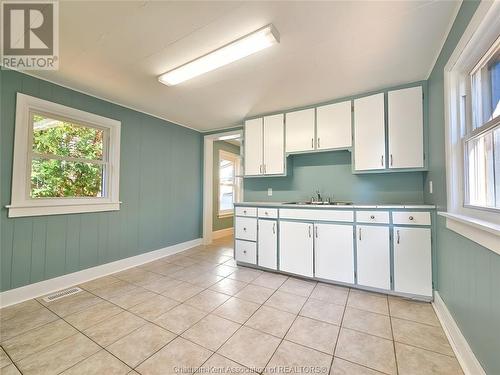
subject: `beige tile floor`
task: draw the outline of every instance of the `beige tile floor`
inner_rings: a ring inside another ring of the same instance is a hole
[[[308,281],[237,266],[232,258],[232,238],[217,240],[212,246],[202,246],[83,284],[83,292],[47,304],[41,299],[31,300],[0,310],[0,373],[4,375],[17,374],[193,374],[217,374],[234,373],[355,375],[360,374],[423,374],[456,375],[462,372],[431,305],[373,293]]]

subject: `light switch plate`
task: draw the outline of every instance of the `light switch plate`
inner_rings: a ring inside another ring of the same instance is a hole
[[[272,188],[268,188],[267,193],[268,196],[272,196],[273,193]]]

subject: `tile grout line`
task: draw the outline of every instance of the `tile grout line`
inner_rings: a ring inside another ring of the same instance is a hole
[[[343,325],[344,318],[348,303],[351,292],[351,288],[348,288],[347,296],[345,302],[344,308],[342,316],[340,323],[338,334],[335,342],[333,351],[332,356],[332,358],[329,371],[331,372],[332,366],[333,368],[333,363],[335,358],[335,354],[337,349],[338,342],[340,337]]]

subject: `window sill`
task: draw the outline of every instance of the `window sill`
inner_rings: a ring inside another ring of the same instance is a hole
[[[45,206],[41,205],[33,206],[7,205],[8,213],[8,218],[37,216],[56,215],[65,214],[98,212],[111,211],[116,211],[120,209],[121,202],[115,202],[113,203],[91,203],[79,204],[57,205],[50,205]]]
[[[437,214],[446,218],[446,227],[451,230],[485,247],[498,254],[500,254],[500,225],[468,216],[446,212],[439,212]]]
[[[234,217],[233,216],[233,211],[225,213],[219,213],[218,216],[219,219],[224,218]]]

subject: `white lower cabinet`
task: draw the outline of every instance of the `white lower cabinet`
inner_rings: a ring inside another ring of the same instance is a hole
[[[280,270],[286,272],[309,277],[313,277],[313,224],[304,222],[281,221],[279,229],[280,249]]]
[[[235,258],[237,262],[241,262],[253,264],[257,264],[257,258],[256,243],[242,240],[235,240]]]
[[[357,280],[359,285],[383,289],[390,289],[390,244],[389,227],[383,226],[356,226],[356,232],[357,254]]]
[[[393,227],[394,249],[394,288],[396,292],[408,293],[417,295],[432,296],[431,237],[431,228],[426,228]]]
[[[354,265],[353,242],[353,226],[349,225],[316,223],[314,227],[314,242],[315,256],[314,260],[315,266],[315,277],[335,281],[349,283],[354,283]]]
[[[258,264],[259,266],[271,269],[277,269],[277,220],[258,220]]]

